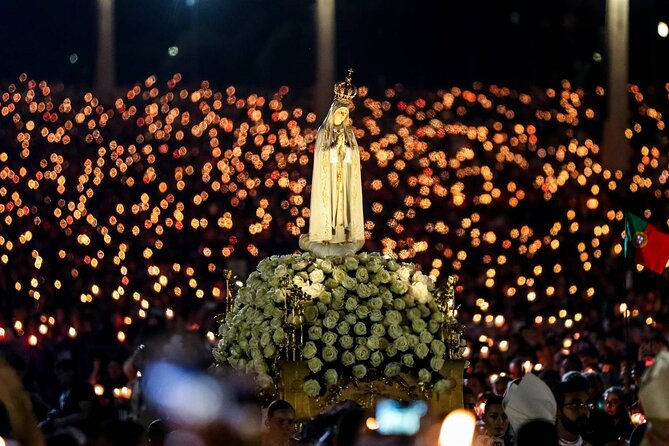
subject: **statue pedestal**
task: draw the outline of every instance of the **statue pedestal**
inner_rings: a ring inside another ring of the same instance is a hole
[[[320,413],[324,410],[324,402],[320,402],[320,398],[311,398],[306,395],[303,389],[303,385],[306,377],[310,372],[305,362],[301,361],[294,362],[288,361],[279,361],[280,376],[279,381],[278,397],[289,402],[295,409],[297,420],[306,420]]]
[[[463,408],[463,395],[465,360],[447,360],[439,373],[451,382],[453,386],[441,392],[437,392],[431,391],[429,399],[429,410],[433,415],[441,417],[458,408]]]
[[[344,257],[354,255],[364,246],[364,240],[354,241],[356,242],[350,241],[342,243],[327,243],[310,241],[308,234],[302,234],[299,239],[299,245],[302,250],[310,252],[319,258],[324,258],[330,256],[340,256]]]
[[[436,392],[432,389],[424,387],[414,376],[403,374],[390,378],[343,382],[339,385],[329,386],[325,394],[312,398],[308,397],[304,392],[302,387],[309,372],[306,362],[295,362],[283,361],[279,363],[280,372],[279,397],[291,403],[295,409],[297,418],[303,420],[311,418],[323,412],[336,403],[348,400],[354,401],[365,407],[373,407],[380,399],[392,399],[402,401],[424,400],[428,403],[429,413],[435,416],[442,416],[457,408],[463,408],[464,360],[447,360],[439,373],[449,382],[448,388],[441,392]]]

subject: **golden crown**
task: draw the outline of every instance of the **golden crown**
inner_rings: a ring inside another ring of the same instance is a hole
[[[336,100],[345,103],[350,103],[357,94],[357,88],[351,82],[351,77],[353,70],[349,68],[348,75],[343,82],[341,81],[335,84],[334,89],[334,95]]]

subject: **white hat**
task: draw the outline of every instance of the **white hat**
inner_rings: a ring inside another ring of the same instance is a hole
[[[510,383],[503,397],[503,404],[504,410],[514,431],[517,432],[522,425],[531,420],[544,420],[554,424],[556,419],[557,405],[553,393],[547,385],[540,378],[530,373],[525,375],[521,380]]]
[[[669,420],[669,352],[665,351],[661,351],[655,356],[653,364],[645,371],[640,380],[639,398],[641,402],[646,418],[656,420]]]

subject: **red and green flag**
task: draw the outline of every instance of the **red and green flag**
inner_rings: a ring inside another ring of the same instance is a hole
[[[659,274],[663,273],[669,261],[669,234],[663,232],[647,221],[630,212],[625,212],[625,227],[624,250],[624,257],[630,259]]]

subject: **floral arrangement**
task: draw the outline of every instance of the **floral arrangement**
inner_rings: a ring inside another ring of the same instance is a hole
[[[253,374],[263,392],[274,394],[277,383],[277,362],[282,359],[306,361],[310,372],[302,387],[310,398],[325,393],[328,388],[349,379],[391,378],[403,373],[415,376],[422,385],[431,386],[437,391],[449,389],[449,384],[439,373],[446,359],[461,359],[463,350],[462,327],[455,318],[456,313],[453,303],[453,279],[449,280],[450,289],[437,290],[433,281],[410,263],[403,263],[377,253],[361,253],[344,257],[317,258],[309,252],[293,255],[273,256],[263,260],[239,290],[232,309],[222,322],[219,331],[220,341],[213,353],[217,364]]]

